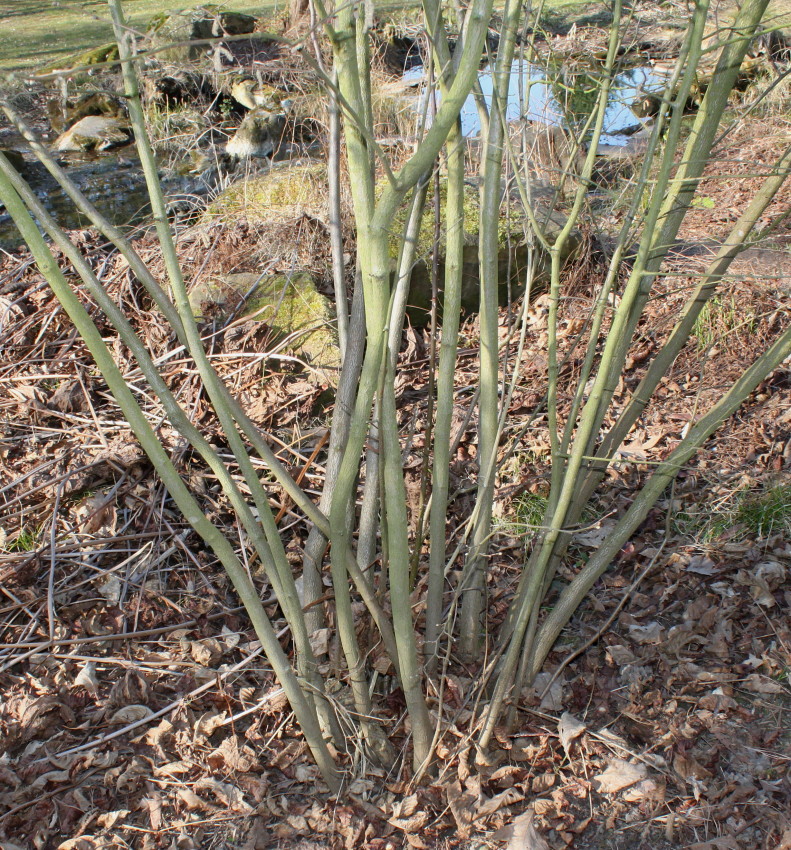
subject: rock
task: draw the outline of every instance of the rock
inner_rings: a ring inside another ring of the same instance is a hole
[[[260,83],[250,77],[244,77],[233,82],[230,88],[231,96],[240,104],[250,110],[261,108],[270,111],[277,111],[283,109],[287,109],[291,102],[288,98],[287,93],[273,86]]]
[[[253,157],[269,157],[275,152],[279,145],[285,128],[286,119],[284,113],[275,114],[262,109],[253,109],[247,115],[233,137],[229,141],[226,146],[226,152],[230,155],[242,159]]]
[[[616,145],[600,143],[597,149],[597,157],[612,160],[626,160],[638,158],[644,156],[648,147],[652,131],[650,128],[644,127],[643,129],[629,137],[627,143],[623,145]]]
[[[83,94],[74,101],[66,104],[65,111],[60,101],[52,99],[47,102],[47,108],[51,126],[56,133],[61,133],[67,128],[71,127],[84,117],[91,116],[106,116],[120,118],[124,118],[126,114],[125,106],[122,100],[114,94],[106,91],[97,91]]]
[[[190,302],[196,317],[222,319],[248,317],[252,320],[266,323],[273,333],[273,342],[287,340],[286,347],[278,349],[278,353],[291,354],[308,366],[310,376],[333,386],[337,383],[340,366],[340,360],[337,337],[334,329],[332,308],[327,298],[320,294],[311,275],[304,273],[264,275],[239,273],[226,275],[200,283],[190,292]]]
[[[60,58],[42,68],[41,73],[49,73],[57,70],[85,68],[106,63],[113,63],[108,66],[107,70],[113,71],[117,69],[118,49],[116,42],[110,42],[73,55],[66,58]]]
[[[172,73],[154,77],[144,77],[143,82],[143,88],[146,100],[152,103],[169,107],[174,105],[212,99],[215,94],[214,89],[207,75],[184,69]]]
[[[210,45],[194,45],[186,42],[219,37],[227,35],[240,35],[254,32],[257,21],[254,17],[240,13],[220,11],[218,6],[206,5],[173,13],[163,12],[151,19],[147,29],[147,34],[150,46],[158,51],[158,57],[171,62],[177,62],[195,60],[210,50]]]
[[[507,299],[510,287],[512,293],[523,291],[528,254],[525,232],[526,216],[518,203],[512,200],[507,214],[501,213],[499,228],[498,270],[502,302]],[[425,208],[418,238],[416,264],[413,269],[408,304],[409,315],[413,323],[421,324],[426,321],[431,299],[431,260],[434,250],[434,220],[433,193],[429,193]],[[479,304],[479,256],[478,252],[479,192],[476,185],[467,184],[465,188],[465,241],[462,274],[462,306],[465,311],[476,312]],[[551,240],[565,224],[564,216],[556,212],[542,211],[542,197],[551,197],[552,188],[536,182],[531,191],[538,220]],[[546,282],[549,270],[549,257],[539,249],[534,260],[534,284]],[[397,259],[398,236],[403,230],[405,213],[403,209],[393,228],[391,250],[394,272]],[[573,231],[567,243],[563,258],[564,262],[578,249],[582,238],[579,231]],[[439,274],[440,288],[444,277],[444,243],[439,244]],[[446,194],[444,187],[439,191],[443,219],[440,226],[442,233],[446,228],[444,219]]]
[[[26,170],[26,166],[24,158],[20,152],[13,149],[5,148],[0,148],[0,154],[4,155],[8,162],[19,174],[24,174]]]
[[[207,209],[204,220],[211,221],[222,219],[237,221],[243,218],[250,222],[264,222],[275,225],[289,223],[306,216],[325,222],[329,213],[327,193],[327,172],[325,163],[313,160],[299,163],[286,163],[272,168],[266,173],[237,181],[221,193]]]
[[[103,151],[128,143],[131,137],[131,133],[125,122],[118,118],[100,115],[92,115],[81,119],[55,141],[53,149],[61,152],[76,151]]]

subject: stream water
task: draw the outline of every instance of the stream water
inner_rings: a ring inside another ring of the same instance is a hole
[[[57,158],[77,187],[100,212],[117,226],[128,226],[142,223],[150,214],[150,205],[144,177],[134,144],[107,153],[59,154]],[[25,156],[23,175],[41,202],[61,227],[68,230],[90,226],[88,220],[77,211],[74,205],[29,149],[22,143],[17,142],[13,147]],[[199,176],[183,176],[167,171],[161,177],[170,212],[181,212],[210,190],[211,186]],[[13,250],[21,244],[21,238],[11,218],[0,204],[0,249]]]
[[[568,71],[560,66],[554,75],[518,60],[512,64],[505,117],[510,121],[522,119],[553,126],[581,128],[592,111],[598,94],[598,82],[592,75]],[[69,155],[63,158],[69,174],[86,196],[115,224],[132,224],[142,221],[149,211],[144,181],[134,147],[130,146],[108,153],[95,155]],[[602,150],[626,145],[633,134],[645,125],[632,109],[644,95],[662,92],[665,80],[649,67],[639,67],[621,73],[615,79],[610,93],[601,140]],[[66,229],[86,226],[87,222],[78,213],[47,172],[22,145],[12,145],[23,153],[26,166],[24,175],[52,215]],[[166,179],[164,189],[171,204],[178,208],[189,202],[189,196],[202,195],[211,189],[206,180],[170,174]],[[470,95],[461,111],[462,128],[465,136],[474,137],[480,133],[480,121],[474,98]],[[10,218],[0,206],[0,248],[8,250],[19,246],[20,237]],[[493,79],[491,71],[485,68],[479,75],[481,89],[488,106],[492,102]],[[423,66],[415,66],[404,74],[404,82],[419,82],[426,75]],[[417,99],[419,104],[427,95],[424,85]]]
[[[593,109],[599,88],[598,82],[592,75],[568,72],[561,68],[554,77],[548,76],[546,72],[519,60],[515,60],[511,68],[506,109],[506,121],[524,119],[553,126],[573,128],[582,126]],[[666,80],[649,67],[639,67],[619,73],[612,84],[600,144],[618,146],[627,144],[631,135],[644,126],[632,107],[645,95],[662,93]],[[480,121],[474,97],[470,95],[461,110],[462,131],[465,136],[474,137],[480,133]],[[479,75],[478,79],[487,107],[491,106],[493,90],[493,74],[487,67]],[[414,67],[403,76],[406,82],[417,82],[425,73],[423,67]]]

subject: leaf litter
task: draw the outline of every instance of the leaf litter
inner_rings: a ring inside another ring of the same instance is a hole
[[[0,336],[2,415],[2,645],[0,649],[0,844],[5,848],[216,847],[270,848],[506,847],[511,850],[685,846],[699,850],[791,847],[791,735],[789,538],[781,531],[756,532],[735,522],[719,528],[707,524],[713,512],[788,476],[791,461],[788,369],[771,376],[654,509],[561,637],[540,680],[518,700],[516,731],[499,730],[493,753],[474,753],[469,743],[475,716],[467,704],[478,670],[453,667],[432,709],[444,717],[435,775],[414,788],[406,762],[389,776],[371,764],[354,780],[347,798],[328,798],[282,695],[223,573],[172,509],[70,325],[43,288],[25,253],[2,257],[2,283],[13,295]],[[728,342],[705,354],[692,339],[626,444],[595,509],[602,519],[577,535],[571,553],[581,557],[599,544],[652,463],[666,455],[689,422],[692,397],[702,410],[750,358],[757,338],[770,337],[789,320],[787,289],[760,276],[740,273],[731,292],[755,318],[749,328],[728,329]],[[251,325],[227,341],[216,337],[218,361],[261,428],[272,434],[284,460],[302,470],[310,493],[322,489],[321,463],[307,464],[316,442],[303,436],[323,423],[320,387],[253,357],[265,344],[266,328]],[[508,524],[523,496],[545,493],[547,444],[527,431],[502,459],[494,514],[504,520],[494,536],[489,592],[493,628],[513,593],[529,532]],[[107,286],[128,311],[210,440],[221,443],[195,376],[118,260],[87,230],[76,235],[95,260],[108,263]],[[407,470],[419,470],[425,421],[427,335],[412,328],[402,357],[398,407],[415,426],[405,453]],[[467,321],[457,377],[455,486],[474,479],[475,423],[465,388],[475,384],[476,326]],[[685,296],[677,280],[662,281],[631,353],[630,387],[669,329],[674,303]],[[185,449],[178,434],[162,424],[161,433],[208,513],[234,536],[232,515],[207,472]],[[538,301],[532,310],[525,380],[516,389],[511,414],[526,416],[540,397],[546,313]],[[275,487],[271,496],[284,507],[290,551],[298,552],[308,531]],[[384,701],[384,719],[395,741],[407,741],[400,721],[402,698],[395,688]],[[560,310],[567,330],[584,314],[586,290],[578,288]],[[455,537],[470,508],[462,489],[447,523]],[[716,232],[719,203],[697,210],[699,232]],[[115,356],[131,381],[137,373],[128,352],[118,343]],[[594,637],[589,647],[554,676],[575,647]],[[311,639],[331,650],[331,634],[315,634]],[[161,423],[161,411],[148,399],[147,415]],[[721,183],[712,177],[703,187],[713,197]],[[576,365],[572,363],[565,382],[565,405]],[[656,563],[635,588],[634,580],[654,558]],[[573,560],[561,566],[561,578],[573,574]],[[618,616],[598,635],[612,610]]]

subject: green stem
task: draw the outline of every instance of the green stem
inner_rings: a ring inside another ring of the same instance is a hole
[[[306,696],[286,657],[264,610],[257,592],[226,538],[208,519],[182,480],[134,397],[91,318],[69,286],[22,201],[7,176],[6,171],[10,166],[3,156],[3,167],[0,171],[0,194],[8,212],[28,245],[39,268],[88,348],[126,419],[167,490],[187,521],[214,552],[223,565],[248,613],[266,654],[292,706],[308,743],[325,780],[335,792],[340,788],[340,782],[336,767],[323,740],[314,705]]]
[[[482,615],[484,604],[486,568],[491,527],[494,486],[494,461],[496,456],[499,415],[499,355],[498,334],[499,280],[498,243],[502,181],[504,118],[521,7],[519,0],[506,0],[500,44],[494,71],[491,116],[482,164],[483,174],[479,218],[480,353],[479,366],[478,484],[476,502],[480,510],[472,529],[471,548],[462,578],[462,592],[459,649],[463,656],[471,660],[479,654],[482,637]]]
[[[720,401],[691,428],[687,435],[666,460],[660,464],[633,502],[630,508],[577,576],[562,592],[560,598],[538,631],[527,681],[533,681],[561,631],[587,594],[646,516],[668,485],[682,468],[722,423],[735,412],[744,401],[791,353],[791,329],[789,329],[762,355],[751,365]]]
[[[156,163],[147,134],[134,64],[134,40],[125,20],[119,0],[108,0],[119,50],[129,114],[153,212],[153,217],[173,297],[190,353],[195,362],[232,452],[250,491],[268,542],[282,590],[280,603],[292,629],[297,653],[297,666],[303,676],[321,692],[322,688],[294,580],[269,504],[268,498],[237,428],[232,413],[225,403],[226,395],[220,391],[201,340],[189,301],[186,287],[170,228]],[[324,710],[329,724],[329,710],[327,706]]]

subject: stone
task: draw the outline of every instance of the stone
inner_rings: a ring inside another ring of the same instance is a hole
[[[528,257],[528,247],[526,235],[526,215],[517,201],[510,199],[507,214],[501,212],[498,228],[498,274],[501,302],[505,303],[510,291],[512,295],[524,289]],[[412,273],[408,305],[408,312],[413,323],[420,325],[426,322],[431,300],[431,261],[434,251],[434,214],[433,193],[429,192],[418,236],[416,260]],[[476,312],[479,305],[480,278],[479,274],[478,231],[480,205],[478,187],[468,183],[465,187],[464,215],[465,225],[462,277],[462,308],[468,312]],[[552,194],[552,188],[537,182],[530,187],[537,218],[550,240],[565,226],[565,218],[558,212],[549,210],[549,200]],[[548,278],[550,264],[548,256],[537,244],[534,259],[534,293],[539,292]],[[398,236],[403,230],[406,212],[402,209],[392,230],[391,255],[395,274],[397,260]],[[577,250],[581,242],[581,234],[575,230],[570,235],[562,258],[564,262]],[[441,289],[444,276],[445,245],[441,240],[439,247],[439,281]],[[446,231],[445,216],[446,192],[444,186],[440,190],[441,220],[440,231]]]
[[[90,68],[94,66],[108,63],[107,71],[115,71],[118,67],[117,61],[119,57],[117,44],[113,41],[78,53],[65,58],[59,58],[45,66],[41,69],[41,73],[50,73],[57,70]]]
[[[317,289],[313,277],[305,273],[262,275],[247,273],[225,275],[199,283],[189,292],[190,303],[196,317],[226,320],[230,318],[246,318],[266,323],[273,333],[273,342],[285,342],[285,348],[278,348],[278,353],[294,356],[308,367],[308,377],[323,384],[336,385],[340,368],[340,355],[331,304]]]
[[[53,149],[60,152],[81,151],[103,151],[129,143],[131,136],[131,132],[125,122],[116,117],[100,115],[92,115],[81,119],[55,141]]]
[[[211,204],[204,215],[204,221],[226,220],[235,221],[243,218],[250,222],[265,222],[273,224],[284,224],[307,216],[326,222],[329,212],[327,192],[327,171],[325,163],[314,159],[299,163],[283,163],[262,174],[239,180],[222,192]]]
[[[273,86],[259,83],[251,77],[244,77],[233,82],[230,88],[231,96],[240,104],[250,110],[261,108],[271,112],[286,109],[291,103],[286,92]]]
[[[142,81],[145,97],[148,102],[161,106],[170,107],[181,104],[210,100],[215,97],[214,88],[208,76],[186,69],[179,69],[172,73],[144,77]]]
[[[20,174],[24,174],[26,170],[26,164],[23,156],[18,150],[7,148],[0,148],[0,154],[4,155],[12,167]]]
[[[281,113],[271,113],[264,109],[253,109],[247,114],[234,135],[226,145],[226,152],[230,155],[242,159],[253,157],[263,158],[272,156],[279,146],[285,129],[286,119],[285,115]]]
[[[66,129],[73,126],[83,118],[90,116],[105,116],[117,118],[126,118],[126,108],[121,98],[110,92],[103,91],[82,94],[74,101],[67,102],[64,110],[61,102],[57,99],[51,99],[46,103],[51,126],[55,132],[61,133]]]
[[[147,34],[151,49],[156,49],[158,58],[172,62],[191,61],[199,58],[211,49],[210,45],[199,45],[186,43],[191,41],[208,39],[229,35],[241,35],[254,32],[257,21],[254,17],[240,13],[220,11],[218,6],[210,4],[173,13],[163,12],[151,19],[147,29]]]

